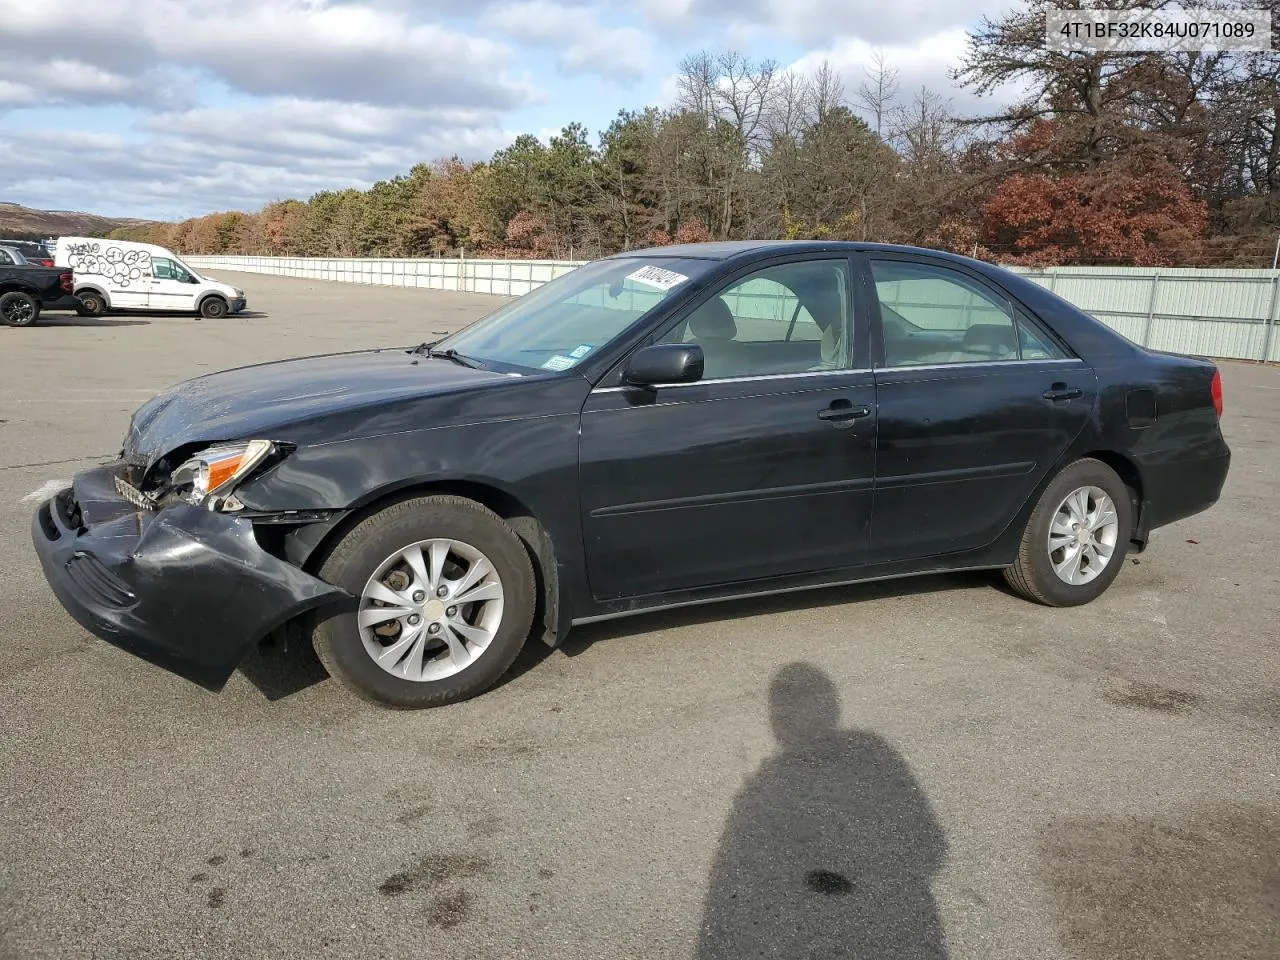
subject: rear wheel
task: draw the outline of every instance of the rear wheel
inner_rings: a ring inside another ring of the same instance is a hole
[[[34,297],[24,292],[14,291],[0,295],[0,319],[7,325],[20,327],[33,325],[37,322],[40,312],[40,302]]]
[[[209,297],[200,304],[199,312],[201,316],[207,319],[220,319],[226,317],[229,311],[228,304],[222,298],[215,296]]]
[[[531,629],[535,596],[532,566],[524,544],[503,520],[476,502],[453,496],[429,496],[400,501],[362,521],[343,537],[318,571],[322,579],[346,589],[357,598],[356,609],[317,622],[311,635],[318,656],[330,673],[363,698],[396,707],[417,708],[448,704],[479,694],[496,682],[516,658]]]
[[[1088,603],[1106,590],[1122,568],[1133,527],[1133,507],[1129,490],[1112,468],[1090,457],[1070,464],[1046,488],[1027,522],[1015,563],[1005,571],[1006,580],[1021,596],[1049,606],[1070,606]]]
[[[78,314],[82,316],[100,316],[106,311],[106,301],[102,294],[96,291],[88,290],[77,295],[78,304],[76,309]]]

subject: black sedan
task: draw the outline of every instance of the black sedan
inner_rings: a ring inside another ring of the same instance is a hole
[[[944,570],[995,568],[1027,599],[1061,607],[1089,602],[1107,588],[1153,529],[1207,508],[1219,497],[1231,457],[1219,427],[1222,385],[1213,363],[1141,349],[1043,288],[992,265],[932,251],[866,244],[761,242],[675,246],[627,253],[585,265],[438,343],[289,360],[199,377],[157,396],[137,410],[118,461],[84,473],[38,509],[32,533],[47,579],[68,612],[99,637],[216,690],[252,644],[284,624],[303,624],[325,666],[359,695],[401,708],[441,705],[483,692],[503,674],[531,635],[553,645],[575,624],[686,604]]]

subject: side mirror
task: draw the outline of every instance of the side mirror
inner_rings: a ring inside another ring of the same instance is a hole
[[[656,344],[643,348],[632,355],[624,370],[623,381],[628,384],[646,386],[695,382],[704,375],[704,355],[700,345],[688,343]]]

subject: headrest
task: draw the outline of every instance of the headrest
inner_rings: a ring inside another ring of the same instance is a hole
[[[698,340],[731,340],[736,334],[737,330],[735,321],[730,310],[722,298],[716,297],[697,309],[690,317],[689,326],[692,333]]]
[[[964,350],[972,352],[1009,353],[1016,352],[1017,347],[1014,330],[1011,324],[974,324],[965,333],[962,344]]]

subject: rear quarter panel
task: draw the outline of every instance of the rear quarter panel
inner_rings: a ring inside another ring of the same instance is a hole
[[[1205,509],[1218,499],[1231,460],[1211,398],[1210,385],[1216,366],[1207,360],[1157,352],[1140,347],[1046,289],[1022,277],[989,266],[991,276],[1056,331],[1078,355],[1093,367],[1098,379],[1098,397],[1091,429],[1080,439],[1075,455],[1095,450],[1114,452],[1134,465],[1142,490],[1142,527],[1149,530]]]

